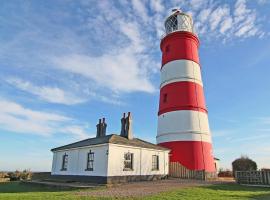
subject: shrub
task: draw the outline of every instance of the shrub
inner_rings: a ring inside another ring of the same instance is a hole
[[[241,157],[233,161],[232,164],[233,171],[233,175],[235,175],[235,171],[246,171],[257,170],[257,166],[256,162],[252,160],[246,156],[241,156]]]
[[[9,172],[8,175],[11,181],[26,180],[30,180],[32,177],[32,172],[29,170],[24,170],[21,172],[17,170],[14,172]]]

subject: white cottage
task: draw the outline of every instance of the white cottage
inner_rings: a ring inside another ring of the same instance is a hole
[[[169,159],[169,149],[141,140],[137,138],[133,138],[129,127],[131,127],[130,113],[127,118],[123,117],[121,121],[122,125],[121,135],[112,134],[110,135],[106,135],[106,124],[104,118],[102,123],[100,120],[97,126],[97,137],[84,140],[56,148],[52,149],[53,155],[53,161],[51,174],[53,177],[60,178],[67,180],[100,183],[115,183],[132,181],[162,179],[168,175]]]

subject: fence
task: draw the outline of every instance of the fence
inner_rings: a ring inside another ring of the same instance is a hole
[[[270,171],[236,171],[235,174],[236,182],[240,184],[251,184],[266,185],[270,185]]]
[[[214,171],[213,173],[206,172],[203,170],[190,170],[185,167],[179,163],[177,162],[170,162],[169,169],[169,176],[178,178],[189,179],[205,180],[216,179],[217,175]]]

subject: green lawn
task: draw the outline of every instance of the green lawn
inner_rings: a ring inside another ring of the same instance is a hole
[[[242,186],[234,184],[224,184],[222,185],[214,185],[203,187],[197,187],[182,189],[175,190],[168,192],[162,193],[152,196],[148,196],[142,199],[154,200],[155,199],[193,200],[244,200],[248,199],[265,200],[270,200],[270,188],[266,188],[252,187]],[[24,200],[41,199],[51,200],[58,199],[66,199],[64,200],[73,199],[111,199],[109,198],[101,198],[85,197],[81,197],[77,195],[78,190],[58,190],[50,188],[38,186],[33,186],[27,185],[17,182],[12,182],[8,183],[0,183],[0,199],[6,199],[4,200],[15,199]],[[98,188],[101,189],[106,189],[104,188]],[[86,191],[92,189],[87,189]]]

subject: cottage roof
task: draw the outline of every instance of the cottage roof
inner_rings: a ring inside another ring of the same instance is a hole
[[[155,144],[139,139],[138,138],[128,139],[119,135],[113,134],[109,135],[108,135],[100,137],[90,138],[80,141],[66,145],[51,149],[51,151],[66,150],[74,148],[89,146],[94,145],[109,143],[115,144],[119,144],[129,146],[139,147],[151,149],[164,150],[170,150],[168,149]]]

